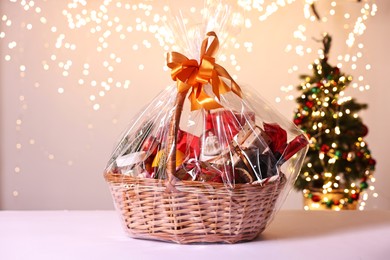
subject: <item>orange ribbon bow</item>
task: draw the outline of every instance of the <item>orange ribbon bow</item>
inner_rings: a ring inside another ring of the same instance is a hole
[[[194,59],[190,59],[178,52],[172,52],[167,54],[167,65],[171,70],[171,76],[173,80],[177,81],[178,92],[187,92],[191,87],[192,90],[189,96],[191,104],[191,110],[195,110],[203,108],[209,110],[222,107],[215,99],[207,94],[204,89],[204,85],[209,83],[211,85],[213,93],[218,100],[220,100],[220,95],[230,91],[242,98],[241,90],[238,85],[224,68],[215,62],[215,58],[213,57],[219,46],[219,41],[215,32],[208,32],[206,37],[202,42],[200,58],[200,64]],[[227,85],[222,78],[226,78],[231,82],[230,86]],[[208,43],[210,37],[214,37],[209,46]]]

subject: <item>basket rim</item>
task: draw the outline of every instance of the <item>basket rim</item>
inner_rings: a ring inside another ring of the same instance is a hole
[[[236,183],[230,188],[225,183],[211,182],[207,182],[187,180],[180,180],[174,185],[180,187],[192,187],[205,188],[222,189],[235,191],[242,190],[247,190],[263,188],[268,188],[271,186],[283,186],[287,181],[285,174],[281,174],[278,178],[272,181],[261,183]],[[134,177],[118,173],[114,173],[111,171],[104,171],[104,177],[107,183],[113,184],[134,185],[134,184],[154,187],[157,186],[166,187],[166,179],[160,179],[146,178]]]

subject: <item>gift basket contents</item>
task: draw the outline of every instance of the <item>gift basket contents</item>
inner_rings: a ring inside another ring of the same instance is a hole
[[[200,243],[217,242],[232,243],[254,239],[265,229],[285,198],[297,176],[307,149],[308,141],[301,131],[267,104],[255,91],[238,85],[223,66],[216,61],[216,54],[220,47],[219,34],[227,35],[217,30],[223,30],[223,25],[210,31],[210,23],[205,22],[197,31],[196,38],[188,41],[198,48],[195,52],[191,47],[188,56],[178,52],[167,53],[167,61],[173,84],[164,90],[131,121],[114,150],[105,169],[105,178],[109,185],[116,208],[121,217],[124,228],[131,237],[167,241],[179,243]],[[215,5],[214,15],[218,13],[218,17],[229,17],[230,7],[220,2]],[[259,82],[254,82],[256,88],[260,90],[268,86],[259,86]],[[210,9],[206,20],[210,20]],[[199,57],[189,56],[198,53]]]

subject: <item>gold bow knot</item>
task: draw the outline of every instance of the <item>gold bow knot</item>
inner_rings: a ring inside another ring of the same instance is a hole
[[[213,93],[219,102],[220,99],[220,95],[230,91],[242,98],[241,90],[238,85],[224,68],[215,62],[215,58],[213,56],[218,49],[219,45],[219,41],[215,32],[208,32],[206,38],[202,41],[200,60],[200,64],[194,59],[189,59],[183,54],[176,52],[167,53],[167,65],[171,70],[171,76],[173,80],[177,82],[178,92],[186,92],[192,88],[189,98],[191,103],[191,110],[195,110],[203,108],[209,110],[223,107],[215,99],[207,94],[204,89],[204,85],[209,84],[211,85]],[[230,86],[228,86],[222,78],[226,78],[230,82]],[[209,37],[213,37],[212,42],[208,45]]]

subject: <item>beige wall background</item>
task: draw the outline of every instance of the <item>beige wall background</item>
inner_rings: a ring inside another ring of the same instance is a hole
[[[165,1],[90,1],[85,7],[82,1],[4,1],[0,1],[0,139],[0,209],[113,209],[111,198],[103,178],[103,171],[115,142],[134,114],[170,83],[169,72],[164,70],[164,55],[166,51],[154,34],[142,29],[155,30],[154,24],[161,24],[156,17],[166,14],[164,10]],[[300,84],[299,75],[312,72],[306,67],[316,58],[316,50],[322,46],[311,38],[320,38],[322,32],[327,31],[334,36],[331,61],[335,66],[339,61],[337,56],[356,53],[358,46],[348,48],[345,42],[352,27],[345,29],[344,24],[353,25],[365,3],[373,4],[373,1],[362,1],[336,0],[335,15],[330,15],[330,1],[318,0],[318,12],[329,19],[326,23],[310,22],[304,18],[304,0],[300,0],[281,7],[264,21],[258,19],[264,12],[252,10],[246,13],[246,17],[251,23],[251,28],[244,28],[237,38],[240,47],[227,50],[234,55],[240,70],[229,60],[223,65],[242,82],[253,87],[271,102],[288,118],[292,118],[295,102],[287,99],[289,95],[297,96],[295,90],[288,93],[282,92],[281,87]],[[351,69],[350,63],[343,65],[342,71],[354,76],[358,85],[370,85],[370,90],[361,92],[351,86],[347,93],[361,101],[369,104],[369,109],[360,114],[369,128],[369,134],[366,139],[374,157],[377,161],[375,191],[379,194],[378,198],[369,197],[367,208],[390,209],[390,162],[388,155],[390,147],[389,84],[387,77],[390,73],[389,59],[390,23],[390,1],[377,0],[378,11],[374,17],[368,17],[364,34],[356,39],[364,45],[355,71]],[[300,193],[292,192],[283,206],[284,209],[299,209],[303,207]],[[311,48],[312,52],[301,56],[285,51],[289,43],[293,47],[300,43],[304,49]],[[199,8],[193,9],[195,1],[171,1],[194,15]],[[306,41],[301,44],[293,35],[300,25],[305,25]],[[346,19],[344,13],[349,13],[350,18]],[[366,71],[367,63],[372,67]]]

